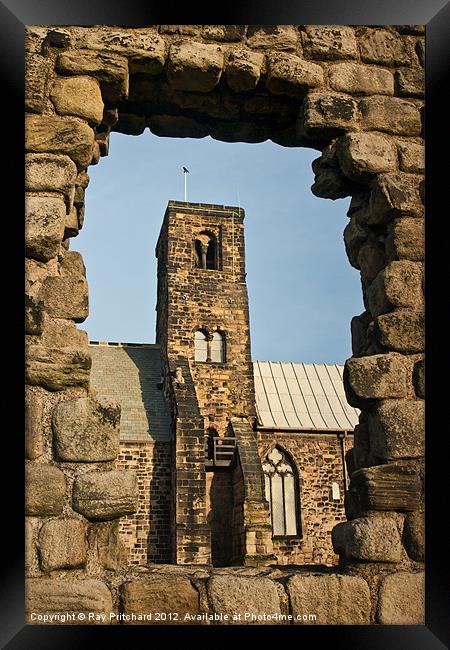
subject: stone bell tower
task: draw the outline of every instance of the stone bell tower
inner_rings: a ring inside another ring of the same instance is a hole
[[[256,446],[256,435],[253,429],[256,415],[253,370],[251,358],[247,286],[245,280],[244,209],[229,206],[169,201],[156,249],[158,267],[157,341],[160,345],[164,365],[166,398],[169,402],[175,431],[173,470],[173,560],[177,563],[212,563],[218,566],[234,564],[258,564],[272,558],[268,505],[263,496],[263,476]]]

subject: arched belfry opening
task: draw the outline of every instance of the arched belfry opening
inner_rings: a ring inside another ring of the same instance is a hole
[[[195,263],[196,268],[206,270],[218,270],[218,246],[216,237],[212,233],[202,232],[197,235],[194,243]]]

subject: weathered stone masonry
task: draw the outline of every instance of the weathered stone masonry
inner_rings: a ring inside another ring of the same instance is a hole
[[[182,530],[185,545],[193,525],[206,525],[205,437],[211,427],[220,438],[232,434],[236,439],[245,488],[243,527],[241,533],[231,534],[229,562],[258,563],[273,560],[268,507],[262,492],[262,476],[252,424],[256,416],[253,374],[251,358],[247,291],[245,279],[244,228],[244,211],[229,206],[169,203],[156,249],[158,265],[157,341],[161,346],[167,375],[173,374],[177,365],[183,369],[184,381],[169,383],[174,391],[178,414],[176,429],[177,530]],[[220,333],[226,349],[224,363],[195,361],[194,333],[203,330],[210,339],[216,331]],[[204,232],[214,238],[216,250],[216,269],[196,268],[195,243]],[[183,513],[183,498],[189,508],[194,501],[198,509],[197,520],[188,523]],[[195,436],[181,434],[186,416],[196,419]],[[177,548],[177,562],[184,562],[184,550]],[[188,562],[199,561],[191,549]],[[184,415],[179,411],[182,398],[185,410]],[[234,499],[230,486],[229,502]],[[236,535],[242,535],[238,545]]]
[[[74,326],[87,317],[87,285],[81,256],[67,249],[83,224],[87,168],[108,153],[110,130],[139,135],[147,126],[158,135],[201,137],[209,134],[220,140],[255,142],[270,139],[286,146],[310,146],[322,152],[313,165],[315,181],[311,191],[325,199],[352,196],[344,238],[350,263],[361,272],[365,312],[352,320],[353,357],[346,364],[345,383],[349,401],[362,410],[349,465],[352,471],[347,510],[348,520],[333,529],[333,543],[342,560],[336,575],[294,575],[288,582],[291,611],[306,611],[317,589],[335,594],[338,615],[320,611],[321,623],[338,622],[416,623],[422,622],[423,558],[424,351],[423,312],[423,87],[424,29],[420,26],[351,27],[345,26],[153,26],[137,29],[113,27],[29,27],[26,36],[26,176],[27,488],[28,610],[136,611],[137,603],[169,608],[182,583],[185,608],[204,611],[205,601],[188,577],[143,574],[138,578],[119,569],[117,520],[137,509],[135,474],[113,469],[118,449],[118,406],[100,401],[89,393],[90,356],[85,335]],[[205,577],[211,608],[221,611],[237,607],[244,584],[253,607],[286,607],[277,599],[276,578],[229,577],[219,574]],[[190,419],[191,432],[201,425],[198,415]]]

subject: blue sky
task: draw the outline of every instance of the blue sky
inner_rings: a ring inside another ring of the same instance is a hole
[[[310,163],[321,154],[317,150],[282,147],[269,141],[259,144],[229,144],[210,139],[159,138],[146,130],[140,137],[111,134],[109,157],[101,158],[98,165],[89,168],[90,184],[86,191],[86,207],[84,227],[77,238],[71,240],[71,249],[83,253],[89,286],[90,316],[80,327],[87,331],[91,340],[153,343],[155,338],[156,272],[155,246],[168,200],[184,200],[183,166],[188,167],[188,201],[239,205],[245,209],[246,263],[250,310],[252,353],[254,359],[316,363],[343,363],[351,354],[350,319],[363,311],[359,273],[350,266],[345,253],[343,238],[349,199],[333,201],[317,198],[309,191],[314,179]]]

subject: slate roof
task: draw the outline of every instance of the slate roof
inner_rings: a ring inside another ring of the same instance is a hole
[[[167,441],[171,439],[170,417],[162,392],[157,386],[161,379],[160,345],[140,344],[95,344],[91,341],[90,350],[92,358],[91,383],[100,396],[110,397],[121,403],[120,440]]]

